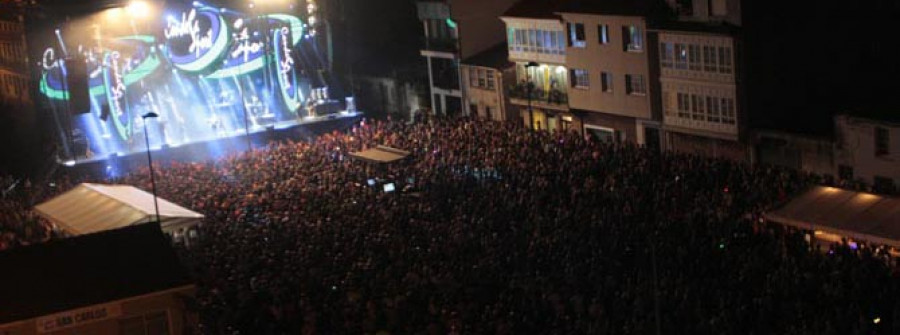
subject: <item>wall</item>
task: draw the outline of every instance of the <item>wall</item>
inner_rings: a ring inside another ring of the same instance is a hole
[[[590,84],[588,89],[569,87],[569,104],[570,108],[638,118],[649,119],[651,115],[650,95],[651,81],[648,65],[648,54],[646,25],[642,17],[607,16],[565,13],[563,17],[565,23],[583,23],[585,27],[585,40],[586,44],[585,48],[571,47],[566,48],[566,62],[569,69],[584,69],[588,71]],[[643,52],[627,52],[623,50],[622,27],[626,25],[636,25],[642,29]],[[643,75],[647,93],[643,95],[627,95],[625,88],[625,74]],[[601,92],[601,72],[609,72],[613,77],[612,93]],[[601,23],[609,26],[609,43],[601,45],[599,41],[598,26]]]
[[[849,166],[853,168],[854,178],[863,180],[871,185],[875,176],[890,178],[894,180],[894,185],[900,184],[900,124],[883,122],[845,116],[835,117],[836,143],[836,164]],[[887,129],[889,134],[889,154],[881,156],[876,156],[875,134],[877,126]]]
[[[518,0],[450,0],[452,19],[459,25],[460,57],[464,59],[496,45],[506,39],[504,24],[498,17]]]
[[[503,71],[486,67],[462,64],[461,68],[464,89],[467,94],[467,101],[465,107],[467,110],[467,115],[499,121],[506,121],[506,109],[503,88],[505,84],[503,81]],[[477,72],[482,71],[493,78],[493,89],[486,87],[479,86],[477,76],[473,83],[472,73],[473,70]],[[477,106],[477,111],[470,110],[472,105]],[[490,115],[486,114],[487,108],[491,108]]]

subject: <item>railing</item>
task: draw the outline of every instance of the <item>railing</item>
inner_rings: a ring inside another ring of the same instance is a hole
[[[555,105],[564,105],[568,104],[568,97],[566,92],[556,89],[546,90],[534,87],[531,91],[531,98],[533,103],[541,103]],[[528,100],[528,85],[524,83],[519,83],[509,87],[507,91],[508,96],[513,99],[517,99]]]

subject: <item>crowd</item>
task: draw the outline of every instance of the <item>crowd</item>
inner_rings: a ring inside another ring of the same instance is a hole
[[[280,142],[246,153],[204,163],[171,163],[157,170],[159,196],[207,215],[197,245],[181,250],[199,285],[196,304],[205,334],[649,334],[845,334],[900,333],[900,282],[889,257],[871,248],[853,250],[841,245],[820,253],[799,233],[758,221],[758,213],[818,181],[815,177],[795,171],[673,153],[661,153],[635,146],[603,143],[572,133],[533,132],[512,124],[465,120],[431,120],[412,124],[389,122],[365,123],[346,132],[325,134],[310,142]],[[354,160],[347,153],[383,144],[411,151],[410,157],[398,164],[381,165]],[[114,181],[150,189],[146,170]],[[396,191],[386,193],[380,184],[395,183]]]

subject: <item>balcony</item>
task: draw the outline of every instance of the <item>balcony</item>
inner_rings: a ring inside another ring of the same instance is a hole
[[[458,40],[454,38],[429,38],[425,40],[425,46],[424,50],[438,52],[456,53],[458,45]]]
[[[538,107],[567,110],[568,108],[568,97],[565,91],[554,89],[547,90],[539,88],[533,88],[531,92],[531,102],[533,106]],[[507,88],[507,94],[512,103],[519,105],[528,105],[528,88],[526,83],[518,83]]]

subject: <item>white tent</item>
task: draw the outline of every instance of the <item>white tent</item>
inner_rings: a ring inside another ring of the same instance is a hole
[[[410,155],[411,152],[395,148],[380,145],[376,147],[357,152],[350,153],[349,156],[373,163],[380,163],[385,164],[394,162],[405,158]]]
[[[75,235],[88,234],[138,224],[155,221],[155,213],[153,195],[132,186],[124,185],[108,185],[84,183],[68,191],[35,207],[36,212],[48,219],[66,232]],[[192,227],[201,223],[204,216],[160,198],[158,202],[161,228],[168,233],[183,232]]]

